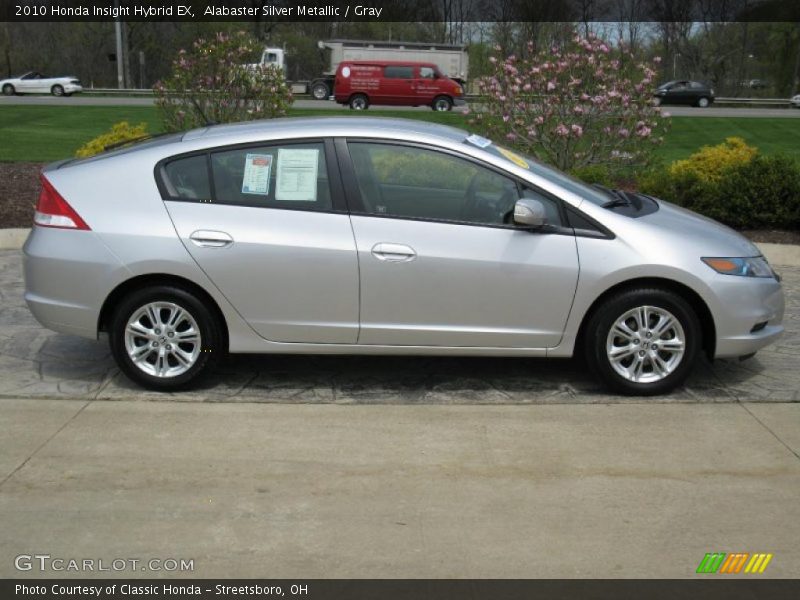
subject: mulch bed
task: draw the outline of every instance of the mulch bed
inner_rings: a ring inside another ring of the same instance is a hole
[[[40,188],[39,173],[43,163],[7,162],[0,162],[0,228],[15,228],[30,227]]]
[[[38,175],[43,163],[7,162],[0,162],[0,228],[30,227],[32,221],[33,213],[38,197],[40,186]],[[770,230],[746,230],[741,233],[756,242],[787,244],[800,244],[800,232],[796,231]]]

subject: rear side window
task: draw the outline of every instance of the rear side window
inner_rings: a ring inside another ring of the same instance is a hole
[[[211,153],[211,162],[215,203],[274,208],[327,211],[333,209],[324,147],[322,143],[297,144],[250,147]]]
[[[211,198],[206,155],[198,155],[179,159],[167,163],[164,169],[164,181],[169,197],[207,201]]]
[[[387,78],[410,79],[413,77],[413,68],[409,66],[385,66],[384,76]]]

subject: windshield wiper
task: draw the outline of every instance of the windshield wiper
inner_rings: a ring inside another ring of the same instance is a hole
[[[600,206],[603,208],[612,208],[626,206],[635,207],[627,193],[621,190],[608,188],[600,184],[593,184],[594,187],[602,191],[612,199]]]

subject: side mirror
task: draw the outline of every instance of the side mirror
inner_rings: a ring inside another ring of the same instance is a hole
[[[515,203],[513,217],[514,224],[532,228],[539,228],[544,226],[547,221],[545,208],[541,201],[533,198],[522,198]]]

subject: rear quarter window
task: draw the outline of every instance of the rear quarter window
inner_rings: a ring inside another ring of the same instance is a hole
[[[197,200],[210,200],[211,196],[208,172],[207,156],[204,154],[177,159],[166,163],[163,169],[163,181],[168,197]]]

